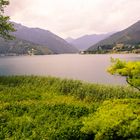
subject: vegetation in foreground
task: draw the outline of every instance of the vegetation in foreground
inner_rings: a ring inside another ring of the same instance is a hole
[[[140,96],[140,92],[137,90],[129,87],[113,86],[108,86],[93,84],[83,83],[79,81],[69,80],[63,80],[56,78],[48,77],[26,76],[16,76],[6,77],[2,76],[0,79],[0,139],[8,139],[13,140],[17,139],[42,140],[72,140],[70,139],[79,140],[92,140],[90,139],[100,140],[119,139],[117,140],[136,139],[140,139]]]
[[[126,78],[126,82],[130,85],[136,88],[140,91],[140,61],[134,61],[130,62],[132,61],[126,62],[127,61],[122,61],[119,59],[115,59],[111,58],[111,62],[113,63],[111,67],[109,69],[108,67],[108,72],[110,72],[112,74],[117,74],[123,76],[127,77]]]

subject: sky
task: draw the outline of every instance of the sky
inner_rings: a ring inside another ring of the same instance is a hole
[[[140,20],[140,0],[10,0],[10,4],[6,9],[5,14],[10,16],[11,20],[29,27],[37,27],[45,29],[50,31],[58,35],[63,38],[71,37],[76,38],[85,35],[96,34],[100,34],[110,32],[119,31],[126,28],[139,20]]]

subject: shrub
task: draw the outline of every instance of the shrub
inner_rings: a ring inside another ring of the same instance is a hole
[[[114,139],[112,140],[119,139],[124,140],[129,139],[127,140],[136,139],[140,139],[140,107],[139,109],[140,100],[130,99],[124,99],[126,100],[121,100],[105,101],[99,108],[95,114],[90,114],[87,118],[86,116],[83,120],[84,127],[81,129],[82,131],[83,132],[91,134],[91,133],[95,134],[95,140],[103,140]]]

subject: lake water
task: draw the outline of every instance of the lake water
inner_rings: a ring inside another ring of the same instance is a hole
[[[135,60],[139,60],[140,62],[140,55],[128,54],[123,55],[119,54],[115,54],[95,55],[89,55],[69,54],[64,54],[62,55],[55,55],[35,56],[24,56],[4,57],[0,57],[0,75],[37,75],[61,77],[65,78],[76,79],[94,83],[111,84],[126,84],[125,79],[124,77],[117,76],[113,76],[107,73],[106,70],[107,68],[110,64],[110,59],[111,57],[115,58],[119,58],[123,60],[130,60],[134,61]]]

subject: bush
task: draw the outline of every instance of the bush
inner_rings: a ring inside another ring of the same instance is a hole
[[[87,117],[84,118],[83,122],[84,126],[81,130],[86,133],[89,134],[93,133],[95,136],[95,140],[107,140],[111,139],[115,140],[116,139],[126,140],[136,139],[140,139],[140,107],[139,109],[140,100],[130,99],[126,99],[128,100],[121,100],[105,101],[101,107],[99,107],[99,108],[95,114],[91,114]]]

